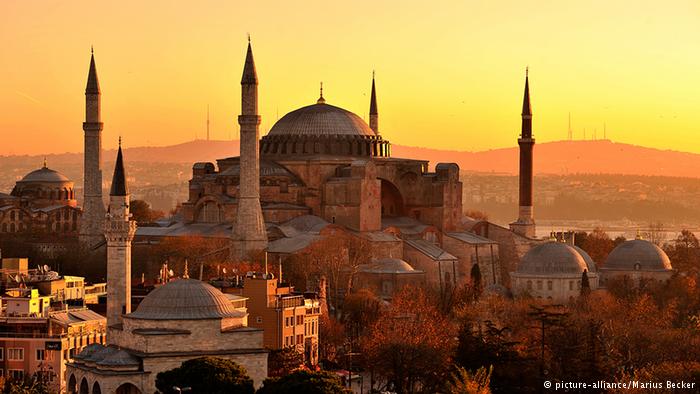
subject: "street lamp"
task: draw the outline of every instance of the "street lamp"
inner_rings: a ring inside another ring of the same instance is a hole
[[[177,392],[177,393],[181,393],[189,391],[191,391],[191,387],[185,387],[181,388],[176,386],[173,386],[173,390]]]

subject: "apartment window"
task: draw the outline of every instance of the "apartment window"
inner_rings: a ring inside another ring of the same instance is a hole
[[[12,378],[14,380],[22,380],[24,377],[24,370],[13,369],[9,369],[8,372],[8,376]]]
[[[4,348],[2,347],[0,347],[0,361],[4,360]]]
[[[315,321],[312,321],[311,326],[311,334],[314,335],[315,333]]]
[[[8,348],[8,360],[15,361],[23,361],[24,359],[24,349],[22,348]]]
[[[552,291],[553,287],[553,282],[551,281],[547,281],[547,287],[549,291]]]
[[[542,290],[542,281],[538,280],[537,283],[537,290]]]
[[[298,336],[297,334],[297,344],[303,344],[304,340],[304,336],[303,334],[299,334]]]
[[[261,324],[263,320],[261,316],[257,316],[256,319],[256,323]]]
[[[304,321],[304,316],[302,315],[300,315],[296,317],[297,325],[302,325]]]
[[[43,349],[37,349],[36,352],[36,360],[39,361],[44,361],[45,359],[45,350]]]

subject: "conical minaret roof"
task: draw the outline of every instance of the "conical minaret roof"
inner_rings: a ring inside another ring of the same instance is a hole
[[[375,79],[373,73],[372,79],[371,96],[370,109],[369,114],[372,115],[378,115],[377,101],[376,96]]]
[[[100,88],[96,68],[94,57],[94,53],[91,53],[91,58],[89,71],[86,89],[86,94],[100,94]]]
[[[522,113],[522,115],[532,115],[532,111],[530,102],[528,72],[526,69],[526,78],[524,94]]]
[[[243,85],[249,84],[253,84],[258,85],[258,80],[253,55],[251,44],[249,39],[248,45],[244,68],[241,83]]]
[[[121,139],[120,142],[116,162],[110,192],[110,196],[128,196],[128,189],[126,181],[126,175],[124,167],[123,160],[121,145]]]

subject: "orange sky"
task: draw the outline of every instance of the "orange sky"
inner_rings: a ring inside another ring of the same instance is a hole
[[[519,130],[524,68],[530,66],[535,135],[539,142],[566,138],[567,115],[570,111],[576,139],[594,132],[602,139],[604,122],[612,140],[700,153],[700,4],[696,1],[561,1],[357,1],[202,1],[198,2],[154,1],[5,1],[0,2],[0,35],[4,38],[0,55],[0,154],[39,154],[82,150],[84,95],[91,43],[94,48],[103,95],[104,147],[112,148],[121,133],[127,146],[174,144],[204,136],[207,103],[212,110],[212,139],[237,138],[240,86],[247,32],[251,32],[260,84],[263,135],[278,117],[294,109],[315,102],[321,79],[327,101],[367,117],[371,71],[376,68],[381,133],[393,143],[465,150],[476,150],[515,145]]]

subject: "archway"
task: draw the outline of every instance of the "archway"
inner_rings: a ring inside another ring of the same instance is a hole
[[[134,385],[130,383],[125,383],[123,384],[117,388],[116,393],[117,394],[141,394],[141,391]]]
[[[384,179],[381,179],[381,215],[390,217],[393,216],[405,216],[403,198],[397,187],[392,183]]]
[[[97,381],[93,384],[92,393],[93,394],[101,394],[101,389],[99,384]]]
[[[89,391],[89,387],[86,378],[83,378],[81,382],[80,387],[79,394],[90,394]]]
[[[71,374],[71,375],[68,382],[68,392],[69,394],[73,394],[77,393],[77,380],[75,376],[76,375]]]

